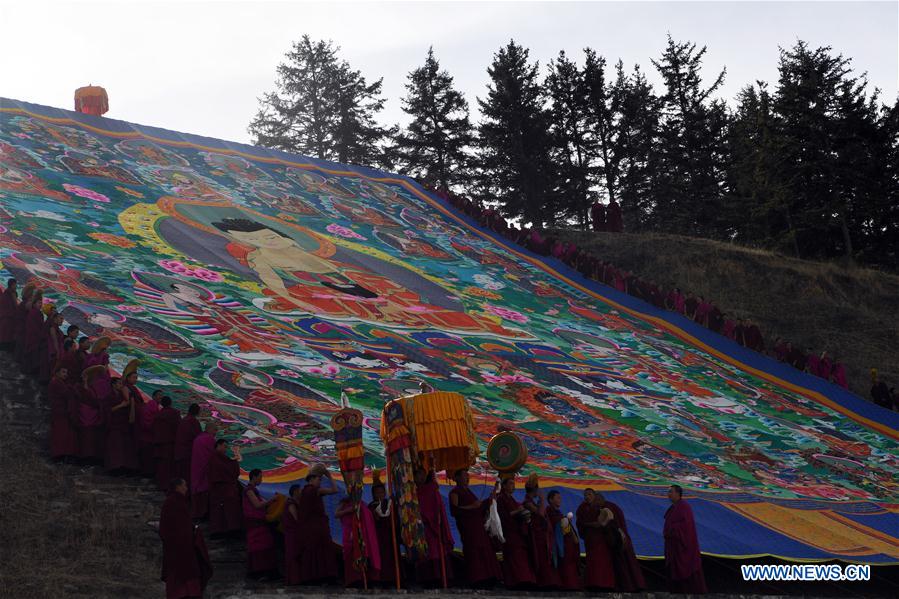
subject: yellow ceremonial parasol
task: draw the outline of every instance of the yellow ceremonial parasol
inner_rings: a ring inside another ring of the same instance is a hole
[[[90,352],[92,354],[97,354],[103,351],[109,347],[111,343],[111,338],[103,336],[99,338],[95,341],[91,347]]]
[[[77,112],[99,116],[105,114],[109,109],[107,92],[103,87],[90,85],[76,89],[74,96],[75,108]]]
[[[141,363],[140,359],[132,359],[125,367],[122,372],[122,378],[127,378],[131,374],[136,372]]]

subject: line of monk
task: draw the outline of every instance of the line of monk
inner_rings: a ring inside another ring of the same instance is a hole
[[[565,242],[543,232],[539,228],[511,227],[496,208],[484,208],[480,203],[446,191],[430,189],[437,195],[477,221],[483,226],[496,232],[540,255],[556,258],[588,278],[598,281],[659,308],[675,312],[756,352],[765,353],[800,370],[825,379],[847,390],[848,386],[845,364],[827,356],[827,352],[816,352],[809,348],[804,351],[779,337],[767,353],[764,337],[758,325],[747,319],[734,319],[700,295],[682,292],[680,288],[672,284],[667,289],[654,281],[642,279],[635,274],[606,261],[570,242]],[[591,218],[594,231],[623,232],[623,226],[620,206],[614,200],[607,206],[597,202],[591,206]]]
[[[18,302],[14,279],[0,296],[0,348],[19,357],[23,372],[40,380],[48,373],[47,394],[50,410],[50,457],[101,466],[111,473],[151,478],[168,491],[158,528],[163,545],[162,577],[168,598],[199,597],[213,573],[204,538],[196,522],[208,519],[212,537],[245,535],[248,576],[264,578],[283,574],[286,584],[326,584],[338,581],[340,548],[334,543],[323,498],[339,492],[326,469],[318,464],[310,469],[304,485],[292,485],[287,499],[277,495],[266,498],[261,491],[262,471],[250,470],[248,484],[241,486],[240,449],[217,437],[218,425],[211,420],[201,427],[199,406],[192,403],[183,419],[170,398],[158,390],[148,397],[138,387],[139,375],[136,363],[130,363],[119,376],[109,368],[109,338],[87,339],[71,326],[62,334],[63,319],[52,304],[44,303],[41,291],[27,284]],[[380,478],[373,480],[371,504],[342,500],[335,514],[343,528],[343,569],[345,586],[394,586],[398,570],[405,584],[408,573],[418,586],[438,586],[451,582],[484,589],[502,583],[508,588],[573,590],[582,589],[637,591],[646,587],[621,508],[588,488],[576,516],[563,513],[559,491],[542,492],[535,478],[528,479],[522,503],[515,498],[515,476],[505,475],[486,498],[478,498],[470,488],[468,470],[453,472],[455,486],[449,494],[449,511],[461,536],[464,573],[454,571],[454,543],[446,507],[434,471],[415,470],[419,508],[428,549],[422,560],[409,565],[394,543],[398,537],[392,503]],[[682,498],[681,488],[673,485],[664,527],[666,570],[672,592],[706,592],[692,509]],[[284,501],[279,524],[269,514],[280,499]],[[580,539],[587,552],[581,575]]]

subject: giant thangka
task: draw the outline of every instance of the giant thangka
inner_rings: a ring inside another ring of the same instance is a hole
[[[163,389],[181,409],[196,401],[224,427],[223,435],[243,453],[242,469],[261,468],[273,486],[299,479],[311,461],[337,466],[330,423],[345,389],[353,407],[362,409],[367,467],[384,466],[378,419],[385,401],[417,391],[421,380],[437,389],[462,393],[470,402],[482,448],[498,430],[512,430],[524,439],[530,455],[526,470],[539,472],[543,486],[562,489],[567,509],[574,509],[581,488],[592,485],[624,507],[639,555],[659,556],[667,484],[683,484],[695,508],[703,551],[720,555],[774,554],[795,559],[841,558],[871,563],[899,561],[899,463],[895,417],[831,385],[795,372],[676,317],[656,310],[487,233],[405,177],[18,102],[0,102],[0,257],[4,273],[43,288],[65,317],[90,337],[111,337],[111,367],[118,369],[140,357],[142,389]],[[475,483],[493,483],[476,467]]]

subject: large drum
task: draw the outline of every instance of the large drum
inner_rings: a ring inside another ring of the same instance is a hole
[[[489,465],[501,474],[518,472],[526,463],[528,454],[526,445],[517,434],[510,432],[501,432],[494,436],[490,441],[487,448],[487,457]]]

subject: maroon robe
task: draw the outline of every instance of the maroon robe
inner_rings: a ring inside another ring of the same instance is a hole
[[[607,501],[605,505],[614,514],[614,519],[610,525],[621,538],[621,542],[617,549],[612,552],[613,562],[618,590],[626,592],[636,592],[647,587],[628,532],[626,520],[623,512],[617,504]]]
[[[277,571],[277,560],[274,537],[267,521],[265,508],[258,508],[253,506],[249,497],[251,493],[261,501],[262,499],[254,485],[249,484],[243,492],[243,514],[246,531],[247,565],[249,574],[258,574]],[[222,463],[215,457],[222,457],[217,451],[210,463]],[[225,470],[226,466],[218,466]]]
[[[47,318],[47,332],[45,341],[46,351],[42,352],[41,357],[41,363],[39,377],[40,381],[48,381],[54,372],[57,362],[63,351],[62,345],[64,340],[63,333],[57,325],[53,323],[53,319]]]
[[[599,516],[600,507],[583,503],[579,507],[576,514],[579,534],[584,541],[586,551],[584,584],[589,589],[611,589],[615,587],[615,578],[614,567],[610,550],[607,543],[606,537],[601,529],[583,526],[583,524],[596,522]]]
[[[316,486],[307,484],[303,487],[299,501],[298,508],[300,519],[299,526],[302,533],[300,544],[300,583],[305,584],[336,579],[338,571],[337,562],[337,556],[331,536],[328,517],[325,511],[324,504]]]
[[[61,355],[57,364],[58,368],[65,368],[67,371],[67,376],[66,381],[71,384],[76,384],[81,380],[82,370],[79,363],[77,352],[73,351],[64,352]]]
[[[536,578],[528,549],[529,528],[523,519],[514,517],[512,513],[523,506],[510,494],[500,493],[497,497],[497,507],[499,516],[501,520],[505,541],[503,545],[503,571],[506,588],[514,588],[522,586],[536,584]]]
[[[430,584],[438,582],[442,583],[444,570],[448,582],[453,579],[451,558],[454,542],[449,525],[444,503],[439,491],[439,485],[431,476],[428,481],[417,487],[417,493],[421,518],[425,528],[425,534],[427,545],[427,555],[416,566],[416,577],[418,582]],[[441,548],[444,554],[441,559]]]
[[[174,450],[176,434],[181,420],[180,412],[173,407],[163,408],[157,413],[152,425],[153,441],[156,462],[155,473],[157,484],[160,489],[166,489],[170,482],[175,476]]]
[[[806,362],[806,366],[809,373],[818,376],[820,368],[820,357],[815,354],[809,354]]]
[[[560,580],[558,572],[553,566],[552,559],[552,546],[551,527],[545,514],[540,514],[538,505],[530,498],[526,496],[523,505],[532,507],[530,526],[530,539],[532,550],[532,556],[538,587],[545,589],[551,589],[560,587]]]
[[[596,202],[591,206],[590,213],[593,229],[595,231],[606,231],[606,212],[605,207],[601,202]]]
[[[843,364],[838,362],[839,363],[834,364],[832,371],[832,378],[833,382],[844,389],[848,389],[848,383],[847,383],[845,367]]]
[[[822,378],[828,381],[830,380],[832,372],[832,362],[829,357],[824,356],[819,360],[818,375]]]
[[[76,456],[78,452],[78,403],[75,397],[75,391],[69,384],[55,376],[49,383],[47,392],[51,413],[50,438],[50,454],[53,459]]]
[[[288,498],[281,520],[281,526],[283,531],[284,547],[284,580],[286,585],[298,585],[301,581],[301,575],[300,562],[302,541],[301,537],[304,533],[299,520],[300,515],[298,505],[293,498]],[[294,517],[290,510],[291,505],[297,510],[297,518]]]
[[[44,331],[44,319],[39,307],[33,307],[28,310],[24,325],[23,346],[23,352],[21,357],[21,361],[23,370],[26,374],[32,374],[36,373],[40,365],[39,349]]]
[[[14,343],[16,339],[15,335],[16,329],[15,321],[17,316],[17,298],[14,290],[6,288],[0,296],[0,347],[7,347]]]
[[[369,585],[381,567],[380,558],[380,549],[378,545],[374,522],[371,512],[366,504],[360,502],[358,516],[353,512],[345,514],[340,517],[342,532],[342,550],[344,566],[344,587],[361,587]],[[340,504],[339,509],[343,509],[352,505],[350,500],[346,497]],[[358,569],[357,563],[359,559],[364,559],[364,578],[362,569]],[[359,546],[361,536],[363,548]]]
[[[209,499],[209,483],[208,470],[210,460],[215,453],[215,436],[203,430],[194,440],[191,453],[191,516],[196,519],[208,517]]]
[[[240,469],[239,462],[217,451],[210,457],[208,474],[209,480],[209,534],[220,534],[240,530],[242,526],[241,499],[241,490],[239,482]]]
[[[394,551],[394,540],[399,540],[399,535],[393,531],[393,516],[391,503],[391,513],[385,516],[378,515],[378,502],[372,501],[368,506],[374,520],[376,533],[379,547],[381,567],[373,576],[374,582],[391,583],[396,582],[396,563]]]
[[[560,580],[560,589],[565,590],[580,590],[582,586],[579,570],[580,554],[580,541],[572,529],[571,534],[563,535],[563,544],[561,548],[557,548],[555,558],[555,564]],[[551,527],[551,532],[554,537],[556,528],[561,526],[561,521],[564,516],[559,510],[550,505],[547,509],[546,514]]]
[[[612,232],[623,232],[623,220],[620,205],[615,200],[611,200],[606,209],[606,217],[607,231]]]
[[[107,471],[124,470],[135,471],[138,466],[137,455],[133,438],[133,424],[130,420],[131,407],[124,407],[114,411],[110,409],[116,404],[121,403],[123,396],[114,390],[110,405],[107,406],[107,423],[104,465]]]
[[[95,393],[89,388],[79,385],[76,389],[78,404],[79,427],[78,425],[79,458],[102,460],[104,456],[104,439],[105,435],[104,424],[104,415],[102,411],[102,405]]]
[[[469,585],[477,586],[491,583],[502,579],[502,571],[490,538],[484,527],[486,516],[491,503],[492,499],[485,500],[479,509],[465,510],[459,508],[476,502],[477,498],[470,488],[461,488],[457,486],[449,492],[451,497],[455,496],[459,507],[453,506],[451,498],[450,509],[460,535],[466,568],[467,581]]]
[[[169,494],[162,508],[159,526],[159,533],[163,543],[163,561],[161,578],[166,584],[166,599],[178,599],[186,597],[200,597],[212,573],[212,568],[202,534],[194,526],[190,517],[187,498],[179,493],[175,492]]]
[[[707,592],[703,571],[700,552],[692,510],[688,503],[682,499],[667,508],[663,532],[664,540],[665,569],[669,592],[676,593],[703,594]]]
[[[153,422],[160,409],[158,402],[149,398],[145,399],[143,394],[134,385],[129,385],[135,400],[135,426],[136,440],[141,474],[146,477],[155,477],[156,470],[154,438],[153,431]]]
[[[180,422],[176,434],[174,448],[175,470],[175,476],[187,480],[188,486],[192,488],[191,481],[191,457],[193,441],[202,431],[199,421],[193,415],[187,415]]]

